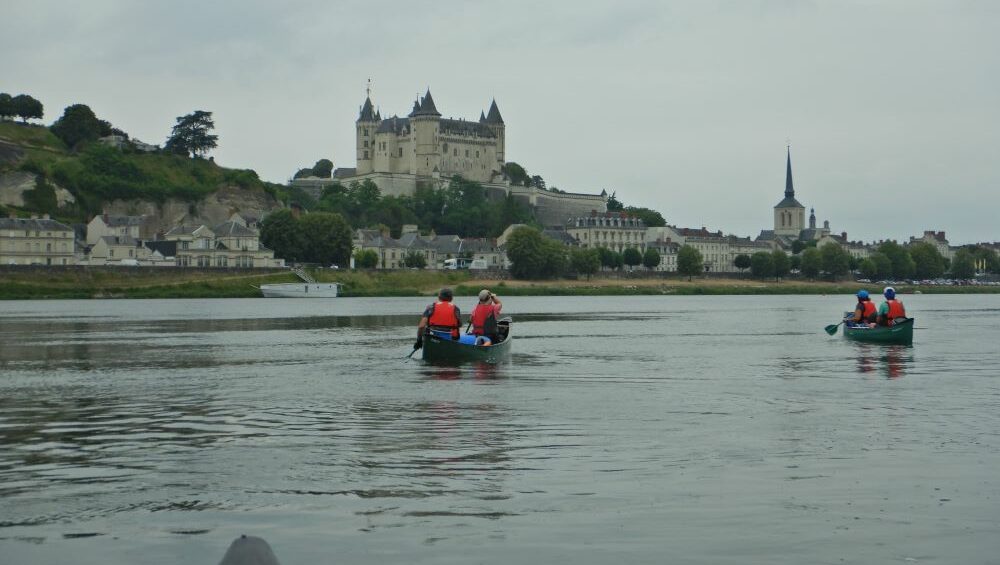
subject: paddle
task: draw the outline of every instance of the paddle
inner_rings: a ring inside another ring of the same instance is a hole
[[[826,332],[827,333],[832,336],[836,334],[838,327],[846,321],[847,320],[842,320],[841,322],[837,324],[829,325],[824,328]]]

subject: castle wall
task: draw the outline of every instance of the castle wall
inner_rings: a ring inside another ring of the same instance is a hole
[[[456,174],[460,175],[469,180],[485,183],[491,181],[495,170],[500,169],[497,154],[497,143],[495,139],[489,138],[449,135],[440,135],[440,158],[439,171],[443,178],[450,177]]]

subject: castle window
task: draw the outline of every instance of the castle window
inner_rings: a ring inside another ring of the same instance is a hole
[[[403,148],[399,148],[399,157],[402,157],[403,155]]]
[[[476,158],[479,158],[480,156],[480,152],[477,150],[475,153]]]
[[[369,159],[369,153],[366,149],[366,151],[364,151],[364,159]]]
[[[368,142],[366,139],[363,143],[363,147],[367,148],[368,146]]]
[[[367,137],[369,135],[368,128],[363,128],[363,135]]]
[[[448,149],[448,145],[449,144],[445,143],[443,145],[443,151],[446,153]]]
[[[453,148],[453,156],[457,156],[457,148]]]
[[[469,151],[467,148],[465,151],[465,157],[468,158],[469,156]]]

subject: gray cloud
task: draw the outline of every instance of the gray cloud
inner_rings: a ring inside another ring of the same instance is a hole
[[[353,166],[353,124],[368,76],[375,80],[375,100],[385,114],[409,112],[414,96],[430,85],[442,114],[474,119],[495,95],[508,125],[508,156],[565,190],[615,189],[625,202],[658,208],[673,223],[722,229],[750,236],[768,225],[784,186],[784,142],[790,136],[798,199],[853,238],[904,237],[928,229],[946,229],[957,243],[996,238],[1000,177],[994,164],[1000,143],[998,4],[990,2],[675,2],[590,3],[362,2],[136,2],[101,0],[84,3],[10,0],[0,26],[0,90],[31,93],[45,102],[49,122],[68,104],[81,102],[142,140],[162,142],[175,117],[199,108],[215,112],[220,144],[216,159],[228,166],[253,167],[267,179],[282,182],[299,167],[326,156],[340,166]]]

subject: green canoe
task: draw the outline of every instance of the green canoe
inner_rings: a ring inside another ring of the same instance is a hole
[[[511,354],[513,337],[510,330],[511,321],[506,318],[498,321],[499,341],[489,346],[483,346],[471,344],[465,344],[430,333],[425,336],[422,350],[423,360],[431,362],[446,363],[481,362],[493,364],[509,361]]]
[[[901,319],[892,326],[878,326],[871,328],[865,326],[857,327],[852,327],[845,323],[844,326],[844,336],[849,339],[862,342],[889,344],[900,344],[907,345],[912,344],[913,338],[913,334],[914,318]]]

